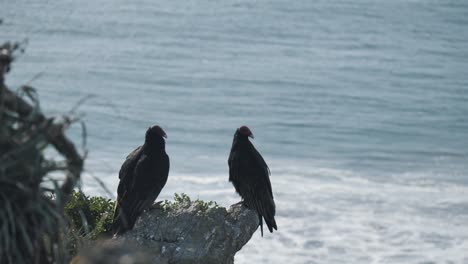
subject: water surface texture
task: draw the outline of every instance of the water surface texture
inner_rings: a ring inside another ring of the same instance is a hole
[[[0,27],[0,40],[30,39],[26,53],[19,57],[7,79],[10,87],[18,87],[39,73],[44,73],[31,84],[38,88],[44,112],[56,115],[68,111],[82,97],[94,95],[77,110],[85,115],[89,153],[83,185],[86,192],[93,194],[106,194],[92,176],[100,178],[113,192],[118,184],[118,171],[127,154],[142,142],[146,128],[155,123],[160,124],[168,133],[167,150],[171,158],[171,170],[168,182],[160,197],[167,200],[177,191],[227,206],[240,200],[228,180],[227,160],[234,130],[242,124],[248,125],[256,136],[253,141],[269,165],[277,209],[278,232],[261,237],[258,232],[236,257],[237,263],[468,263],[468,2],[419,0],[363,1],[129,1],[117,0],[89,1],[14,1],[0,0],[0,16],[5,21]],[[69,134],[79,142],[79,128],[74,128]]]

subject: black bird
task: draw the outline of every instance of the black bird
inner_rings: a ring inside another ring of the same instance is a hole
[[[272,189],[269,177],[270,171],[264,159],[249,140],[248,137],[253,138],[253,134],[247,126],[242,126],[235,131],[231,151],[228,161],[229,169],[229,180],[234,186],[236,191],[242,197],[244,205],[251,209],[255,210],[259,216],[259,223],[261,230],[261,234],[263,237],[263,227],[262,216],[271,234],[277,227],[275,219],[275,205],[273,197]]]
[[[144,144],[133,151],[128,155],[120,170],[119,175],[120,180],[117,191],[118,194],[112,227],[113,234],[121,234],[128,230],[132,229],[138,217],[143,211],[151,206],[160,193],[167,181],[169,170],[169,158],[165,151],[165,142],[166,134],[161,127],[156,125],[149,128],[146,132]]]

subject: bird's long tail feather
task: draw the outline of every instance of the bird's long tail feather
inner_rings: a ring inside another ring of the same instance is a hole
[[[276,230],[277,230],[277,227],[276,222],[274,218],[270,218],[272,219],[265,219],[265,222],[271,234],[272,232],[273,234],[273,229]]]

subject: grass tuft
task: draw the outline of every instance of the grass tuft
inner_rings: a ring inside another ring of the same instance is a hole
[[[209,211],[211,209],[216,209],[221,208],[216,202],[212,201],[206,202],[202,200],[198,199],[192,201],[190,197],[186,194],[185,193],[177,194],[179,193],[174,193],[174,202],[166,200],[161,203],[161,207],[163,211],[168,212],[177,210],[187,208],[194,206],[196,210],[200,213],[205,213]]]

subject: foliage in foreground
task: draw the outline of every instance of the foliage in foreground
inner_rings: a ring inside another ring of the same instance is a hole
[[[79,248],[85,244],[102,236],[110,236],[115,201],[98,196],[87,196],[80,192],[73,192],[68,203],[66,205],[64,211],[66,217],[69,223],[69,234],[72,242],[69,247],[70,252],[72,255],[76,254]]]
[[[74,145],[64,134],[65,129],[77,120],[66,116],[61,121],[46,116],[42,113],[37,94],[35,89],[27,85],[22,86],[17,92],[11,91],[4,82],[4,76],[9,70],[17,52],[24,51],[21,43],[6,42],[0,46],[0,263],[67,263],[70,259],[67,253],[68,237],[64,235],[67,231],[67,225],[63,215],[63,208],[75,184],[79,180],[85,155],[79,154]],[[43,153],[46,148],[53,148],[58,154],[53,158],[46,157]],[[55,172],[60,181],[49,177],[49,172]],[[50,199],[50,194],[54,194],[55,199]]]
[[[52,262],[61,263],[66,262],[68,256],[65,247],[68,243],[67,238],[61,235],[66,228],[66,224],[59,212],[60,210],[55,202],[52,201],[40,191],[34,191],[27,187],[16,184],[6,184],[1,180],[0,187],[0,219],[1,223],[0,242],[0,263],[47,263]]]

